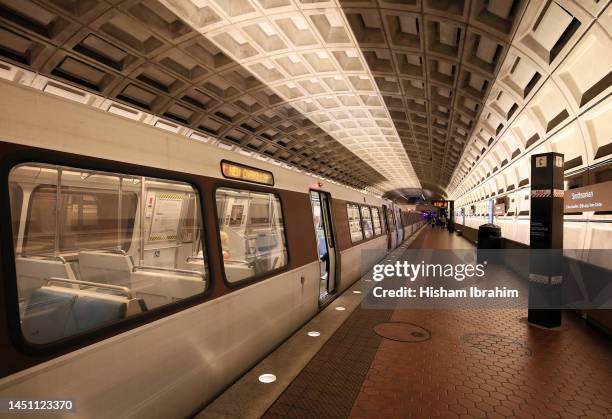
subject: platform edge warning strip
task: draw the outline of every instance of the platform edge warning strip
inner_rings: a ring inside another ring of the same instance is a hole
[[[284,417],[297,418],[341,418],[348,417],[382,340],[373,330],[376,325],[390,320],[394,310],[371,310],[358,307],[306,366],[268,410],[263,417],[268,419]]]
[[[364,309],[358,306],[291,383],[263,415],[264,419],[287,418],[326,418],[335,419],[348,417],[383,339],[375,333],[374,327],[391,319],[395,309],[378,310]],[[407,248],[424,229],[420,229],[394,252],[395,257],[404,253]]]

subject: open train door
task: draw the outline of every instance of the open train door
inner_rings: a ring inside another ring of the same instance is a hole
[[[317,246],[321,273],[319,302],[323,304],[336,289],[336,269],[339,258],[338,251],[335,241],[331,208],[331,197],[329,193],[316,190],[311,190],[310,195]]]

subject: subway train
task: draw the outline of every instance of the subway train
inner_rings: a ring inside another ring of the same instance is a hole
[[[390,201],[291,170],[169,132],[26,87],[0,82],[0,95],[12,99],[0,102],[0,159],[2,196],[0,320],[0,399],[73,399],[77,417],[148,417],[182,417],[192,415],[259,361],[400,243],[417,231],[424,223],[421,213],[405,211]]]

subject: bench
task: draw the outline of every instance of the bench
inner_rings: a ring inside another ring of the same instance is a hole
[[[21,320],[22,332],[29,343],[44,344],[105,326],[146,310],[146,306],[141,299],[133,298],[130,291],[124,288],[61,278],[50,278],[45,285],[34,291],[26,302],[23,311]]]

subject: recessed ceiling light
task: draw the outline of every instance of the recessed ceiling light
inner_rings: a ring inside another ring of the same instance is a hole
[[[353,293],[356,294],[361,294],[361,291],[357,290],[354,290]]]
[[[308,336],[313,337],[318,337],[320,336],[320,332],[316,331],[310,331],[306,334],[308,334]]]
[[[346,308],[342,306],[339,306],[334,309],[338,311],[342,311],[346,310]]]
[[[273,374],[263,374],[259,376],[259,381],[262,383],[271,383],[275,381],[276,381],[276,376]]]

